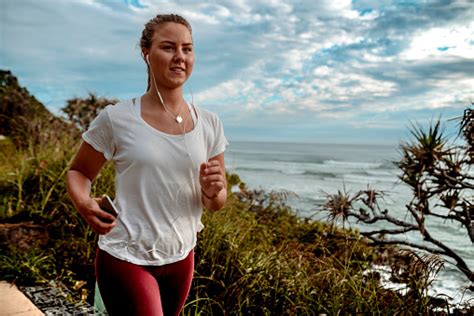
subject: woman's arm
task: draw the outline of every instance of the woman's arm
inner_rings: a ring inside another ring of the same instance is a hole
[[[80,213],[93,229],[96,232],[100,234],[106,234],[115,226],[114,217],[101,209],[98,203],[99,199],[90,198],[91,184],[102,168],[106,161],[104,155],[85,142],[83,142],[71,165],[70,169],[67,174],[67,190],[70,198],[76,210]]]
[[[206,208],[212,211],[216,211],[222,208],[227,198],[227,191],[226,189],[227,185],[225,175],[225,171],[224,152],[210,159],[209,162],[201,164],[200,169],[199,180],[201,185],[202,195],[202,201]]]

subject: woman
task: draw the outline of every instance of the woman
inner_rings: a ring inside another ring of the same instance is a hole
[[[145,25],[140,42],[142,54],[148,68],[148,88],[146,93],[140,97],[108,106],[97,116],[83,136],[83,142],[67,175],[67,189],[74,206],[96,232],[100,234],[96,262],[96,274],[101,296],[110,315],[178,315],[183,307],[190,288],[194,266],[193,250],[198,232],[203,228],[201,218],[203,205],[211,211],[219,210],[227,199],[224,159],[224,151],[227,143],[220,120],[216,115],[186,102],[183,97],[183,85],[192,73],[194,56],[191,25],[181,15],[157,15]],[[100,208],[101,200],[90,196],[91,183],[107,160],[113,160],[116,174],[116,197],[114,202],[119,216],[115,217]]]

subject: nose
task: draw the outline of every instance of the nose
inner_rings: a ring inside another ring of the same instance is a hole
[[[174,57],[175,61],[178,62],[184,61],[184,54],[182,50],[180,49],[176,49]]]

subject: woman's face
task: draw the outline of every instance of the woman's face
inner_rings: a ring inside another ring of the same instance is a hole
[[[182,86],[192,73],[194,61],[194,53],[191,33],[184,25],[172,22],[167,22],[158,26],[152,38],[152,45],[148,53],[149,57],[150,67],[153,72],[158,87],[173,89]]]

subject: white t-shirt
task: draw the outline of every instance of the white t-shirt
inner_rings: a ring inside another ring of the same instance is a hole
[[[197,116],[194,129],[184,135],[173,135],[157,130],[144,121],[131,99],[107,106],[98,115],[81,138],[95,149],[103,153],[106,159],[113,161],[115,169],[115,199],[114,203],[118,210],[117,225],[108,234],[99,236],[99,248],[120,259],[139,265],[163,265],[184,259],[196,244],[197,233],[203,228],[201,221],[202,212],[201,191],[198,177],[200,164],[224,152],[227,142],[221,122],[217,115],[195,106]]]

